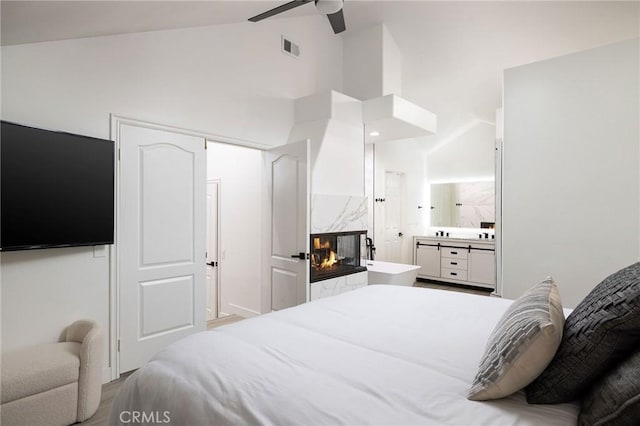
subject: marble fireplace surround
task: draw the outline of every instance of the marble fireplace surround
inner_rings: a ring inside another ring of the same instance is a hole
[[[311,205],[311,225],[310,230],[312,234],[336,232],[345,232],[367,230],[368,226],[367,203],[367,198],[363,196],[354,196],[319,194],[312,194]],[[331,296],[360,287],[367,285],[367,271],[310,283],[310,300]],[[363,246],[360,253],[364,253]]]
[[[363,196],[330,195],[320,194],[312,194],[311,205],[311,225],[310,230],[312,234],[334,232],[343,232],[367,230],[368,221],[367,208],[367,198]]]

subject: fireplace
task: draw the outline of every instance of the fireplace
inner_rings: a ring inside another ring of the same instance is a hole
[[[361,265],[361,258],[360,253],[363,240],[366,235],[366,231],[353,231],[351,232],[340,232],[316,234],[311,234],[310,243],[310,282],[315,282],[328,279],[359,272],[366,271],[366,267]]]

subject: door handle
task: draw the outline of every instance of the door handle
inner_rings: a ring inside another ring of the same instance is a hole
[[[297,258],[301,260],[303,260],[307,259],[307,254],[301,252],[298,254],[291,255],[291,258]]]
[[[218,262],[216,261],[217,262],[211,261],[213,262],[208,262],[205,264],[212,267],[216,267],[218,266]]]
[[[398,235],[400,237],[402,237],[404,234],[401,232],[399,232]]]

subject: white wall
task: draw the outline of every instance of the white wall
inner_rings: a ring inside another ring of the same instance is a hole
[[[328,120],[325,136],[311,160],[312,166],[312,193],[339,195],[364,195],[364,142],[362,126],[335,120]]]
[[[311,193],[318,194],[357,196],[364,196],[364,141],[361,102],[344,94],[333,91],[302,98],[296,101],[296,124],[292,128],[288,138],[289,143],[310,139]]]
[[[109,113],[123,116],[271,145],[285,143],[294,118],[293,99],[315,92],[342,88],[342,48],[340,39],[327,30],[325,17],[311,16],[293,20],[283,19],[262,22],[258,25],[249,23],[10,46],[1,47],[2,119],[40,127],[56,129],[105,138],[109,137]],[[96,319],[109,331],[109,257],[94,258],[92,248],[58,249],[2,255],[2,350],[55,340],[72,317],[79,315]],[[280,52],[280,34],[285,34],[301,46],[301,56],[296,59]]]
[[[344,75],[343,79],[344,93],[357,99],[364,100],[381,96],[383,87],[382,44],[382,26],[378,25],[355,32],[347,31],[343,37],[344,42],[343,57]]]
[[[639,40],[632,40],[507,70],[504,76],[504,158],[503,181],[503,295],[509,298],[518,297],[530,286],[550,275],[557,279],[564,305],[574,308],[586,294],[606,276],[638,260],[640,253],[640,201],[639,66]]]
[[[109,313],[109,268],[105,246],[97,246],[95,256],[93,247],[62,248],[9,252],[1,253],[2,285],[2,351],[9,351],[38,343],[52,343],[61,340],[65,328],[77,319],[91,319],[101,324],[108,335]],[[105,349],[105,362],[108,367],[108,345]]]
[[[403,57],[398,45],[386,26],[382,23],[382,69],[382,95],[395,94],[399,96],[402,95],[402,69]]]
[[[427,154],[427,174],[429,182],[452,182],[480,180],[478,181],[493,180],[495,175],[495,146],[496,130],[494,125],[478,121],[474,126],[456,138],[432,151]]]
[[[293,99],[319,91],[341,88],[342,49],[340,39],[326,30],[326,22],[317,16],[291,20],[264,21],[258,25],[250,23],[142,33],[2,47],[2,119],[103,137],[109,137],[109,113],[118,115],[273,145],[284,143],[293,120]],[[286,34],[302,47],[300,58],[294,58],[280,52],[280,34]]]
[[[209,142],[207,148],[207,179],[220,179],[220,238],[219,257],[221,300],[221,311],[228,314],[235,314],[246,317],[261,314],[262,252],[262,189],[263,181],[262,177],[263,163],[261,150],[220,143]]]

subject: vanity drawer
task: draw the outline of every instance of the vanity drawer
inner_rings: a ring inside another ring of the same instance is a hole
[[[442,250],[441,257],[457,259],[467,259],[468,255],[468,249],[464,247],[456,248],[447,247],[443,247]]]
[[[449,258],[441,257],[441,269],[452,269],[467,270],[468,261],[465,259]]]
[[[443,278],[447,278],[461,280],[467,280],[467,270],[454,269],[448,268],[441,268],[441,277]]]

